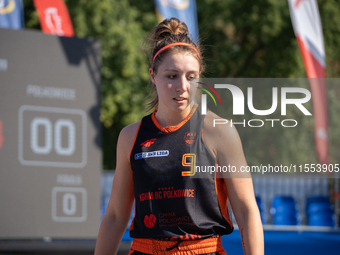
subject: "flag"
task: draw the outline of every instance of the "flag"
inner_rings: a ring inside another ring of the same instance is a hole
[[[174,17],[178,19],[183,22],[185,22],[188,27],[189,33],[193,37],[194,42],[198,42],[198,28],[197,21],[196,4],[195,0],[155,0],[156,10],[157,17],[159,22],[163,21],[165,19]]]
[[[291,18],[293,24],[294,30],[300,50],[311,89],[313,101],[313,105],[315,128],[315,132],[316,152],[320,163],[324,164],[328,164],[328,130],[327,95],[325,79],[325,66],[325,50],[324,46],[322,28],[320,20],[319,12],[316,0],[288,0],[290,10]]]
[[[5,28],[17,29],[21,29],[24,28],[24,24],[23,7],[22,0],[0,0],[0,27]]]
[[[74,36],[73,26],[66,6],[63,0],[33,0],[38,13],[39,18],[42,30],[44,33],[62,36]]]

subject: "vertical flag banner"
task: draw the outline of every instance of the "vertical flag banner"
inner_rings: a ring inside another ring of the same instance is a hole
[[[17,29],[21,29],[24,28],[24,24],[23,7],[22,0],[0,0],[0,27],[5,28]]]
[[[194,41],[198,42],[199,37],[198,36],[197,13],[196,12],[196,4],[195,0],[155,0],[156,11],[158,18],[159,23],[164,19],[174,17],[186,23]]]
[[[43,32],[49,34],[57,35],[62,36],[67,36],[71,37],[74,36],[74,32],[71,20],[66,6],[63,0],[33,0],[38,13],[41,26]]]
[[[327,98],[325,79],[311,79],[314,78],[325,78],[325,50],[324,46],[322,28],[320,20],[319,12],[316,0],[288,0],[292,22],[306,71],[308,79],[309,78],[313,101],[314,118],[315,126],[315,130],[316,150],[319,162],[323,164],[328,164],[328,140],[327,125],[328,127]]]

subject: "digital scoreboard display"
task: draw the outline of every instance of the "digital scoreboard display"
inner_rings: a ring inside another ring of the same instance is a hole
[[[55,238],[95,238],[100,224],[100,179],[102,164],[99,115],[100,101],[100,42],[95,39],[84,39],[60,37],[43,34],[37,31],[0,29],[0,202],[0,239],[14,238],[19,239],[50,237]]]

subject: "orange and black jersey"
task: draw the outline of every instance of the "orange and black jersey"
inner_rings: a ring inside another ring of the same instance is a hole
[[[227,194],[223,179],[215,178],[214,174],[204,173],[196,173],[196,166],[215,166],[215,160],[210,154],[203,141],[202,132],[204,117],[200,113],[199,108],[195,105],[188,117],[175,127],[161,127],[155,117],[155,112],[143,118],[137,131],[134,143],[131,150],[130,159],[133,177],[135,200],[135,216],[130,229],[130,235],[134,238],[147,238],[167,240],[190,240],[222,235],[232,233],[233,227],[227,209]]]

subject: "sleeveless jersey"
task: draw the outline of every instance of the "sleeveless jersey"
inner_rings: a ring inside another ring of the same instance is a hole
[[[230,234],[234,229],[229,216],[227,205],[227,194],[223,179],[217,178],[212,174],[207,174],[202,178],[197,178],[196,166],[215,166],[215,160],[205,146],[202,135],[204,117],[200,113],[196,104],[188,117],[175,127],[162,128],[155,118],[155,112],[143,118],[137,131],[134,143],[131,150],[130,159],[133,176],[135,203],[135,215],[130,228],[130,235],[134,238],[149,238],[167,240],[190,240]]]

